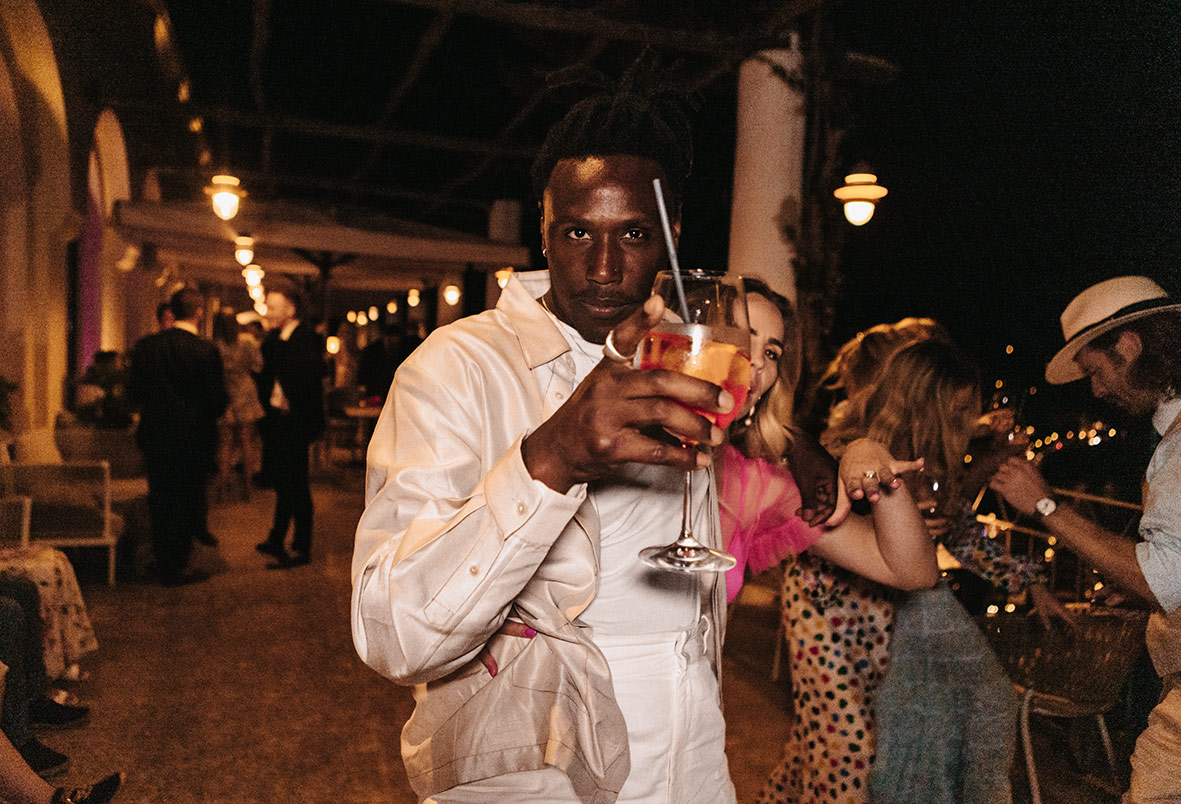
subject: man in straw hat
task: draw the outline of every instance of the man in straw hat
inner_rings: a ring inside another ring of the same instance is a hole
[[[1145,276],[1125,276],[1102,281],[1079,294],[1060,317],[1066,342],[1046,368],[1047,381],[1058,384],[1089,377],[1093,394],[1138,415],[1151,415],[1154,428],[1163,437],[1147,467],[1140,542],[1108,531],[1055,500],[1051,489],[1031,462],[1013,458],[997,472],[990,485],[1023,513],[1041,515],[1047,528],[1122,592],[1152,608],[1147,637],[1150,655],[1165,684],[1162,699],[1153,711],[1132,755],[1132,779],[1124,804],[1181,801],[1181,304],[1170,298],[1160,286]]]

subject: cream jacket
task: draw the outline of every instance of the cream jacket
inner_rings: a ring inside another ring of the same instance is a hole
[[[574,621],[595,597],[599,564],[599,522],[582,484],[562,496],[528,476],[521,455],[521,440],[564,403],[574,389],[574,363],[564,338],[519,279],[511,279],[494,310],[456,322],[433,333],[400,368],[369,445],[365,511],[358,526],[353,562],[352,632],[361,660],[397,683],[415,685],[416,708],[402,732],[402,755],[413,788],[421,799],[468,781],[551,765],[566,771],[580,800],[589,804],[614,803],[630,769],[626,725],[615,701],[609,669],[588,628]],[[709,654],[716,671],[721,650],[720,624],[724,624],[725,585],[717,583],[712,601]],[[535,629],[539,635],[532,640],[496,634],[509,615]],[[493,679],[475,657],[487,642],[500,670]],[[721,545],[711,481],[712,527],[705,541]],[[532,292],[543,293],[549,276],[540,273]]]

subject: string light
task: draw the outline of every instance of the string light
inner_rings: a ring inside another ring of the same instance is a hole
[[[239,188],[240,182],[237,177],[226,174],[222,174],[212,177],[211,186],[206,190],[210,195],[214,212],[221,220],[228,221],[234,218],[238,213],[240,201],[246,194]]]
[[[247,235],[242,235],[235,238],[235,259],[240,266],[247,267],[253,262],[254,254],[253,246],[254,244],[254,239]]]
[[[250,264],[242,270],[242,274],[248,287],[255,287],[260,285],[266,273],[256,264]]]

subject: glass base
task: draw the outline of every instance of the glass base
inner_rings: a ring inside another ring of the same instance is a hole
[[[640,551],[639,556],[642,562],[653,568],[689,573],[698,572],[723,572],[733,568],[737,562],[735,557],[727,553],[709,548],[703,545],[686,545],[675,543],[669,545],[652,547]]]

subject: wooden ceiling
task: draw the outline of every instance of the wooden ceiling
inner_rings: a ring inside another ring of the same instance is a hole
[[[615,77],[646,48],[666,63],[679,63],[678,75],[699,100],[696,123],[699,175],[728,181],[732,152],[734,76],[739,61],[759,48],[781,45],[824,1],[630,0],[515,2],[508,0],[293,0],[152,0],[165,17],[170,44],[160,51],[188,91],[185,102],[161,104],[138,97],[112,98],[132,138],[170,135],[180,147],[148,149],[153,167],[168,199],[193,199],[212,173],[225,168],[240,177],[251,197],[310,203],[325,211],[376,210],[395,216],[484,235],[491,201],[507,197],[531,208],[528,168],[545,132],[571,100],[546,88],[546,74],[575,64],[588,65]],[[714,192],[707,177],[702,191]]]

